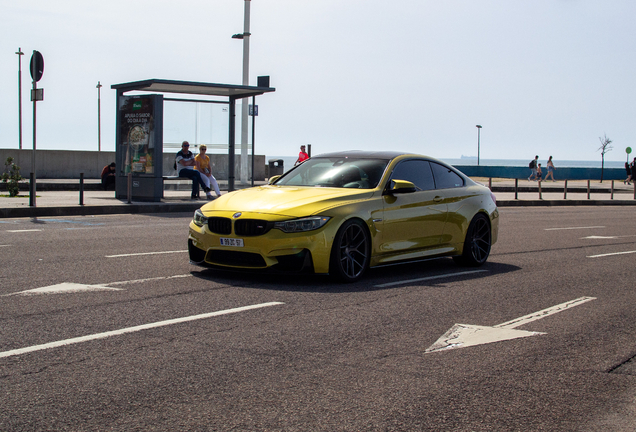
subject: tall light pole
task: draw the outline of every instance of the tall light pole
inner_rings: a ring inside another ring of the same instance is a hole
[[[98,90],[98,151],[101,151],[101,88],[102,86],[99,80],[98,83],[96,87]]]
[[[19,48],[18,52],[14,53],[18,55],[19,61],[18,81],[19,87],[19,144],[19,149],[22,149],[22,98],[21,93],[22,95],[21,88],[21,57],[25,54],[21,50],[21,48]]]
[[[480,163],[480,131],[482,127],[481,125],[476,125],[476,126],[478,129],[478,158],[477,156],[478,162],[478,167]]]
[[[245,0],[244,5],[244,30],[242,34],[234,34],[232,38],[243,40],[243,60],[242,81],[242,85],[247,86],[249,85],[249,37],[251,36],[250,29],[250,8],[251,0]],[[248,161],[247,152],[248,148],[247,143],[248,133],[248,100],[244,99],[242,101],[241,130],[241,182],[246,183],[248,179],[247,172]]]

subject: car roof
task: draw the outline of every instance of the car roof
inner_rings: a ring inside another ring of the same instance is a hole
[[[363,158],[386,159],[393,159],[399,156],[406,155],[413,155],[410,153],[405,152],[387,151],[374,151],[355,150],[347,151],[320,154],[313,157],[318,158],[323,157],[327,158],[336,157],[346,157]]]

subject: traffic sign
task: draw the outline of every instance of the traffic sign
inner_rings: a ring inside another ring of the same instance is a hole
[[[630,154],[632,151],[631,147],[627,147],[625,151],[626,151],[627,154]]]
[[[34,50],[31,58],[30,65],[30,72],[32,77],[35,82],[38,82],[42,77],[44,69],[44,62],[42,54],[38,50]]]

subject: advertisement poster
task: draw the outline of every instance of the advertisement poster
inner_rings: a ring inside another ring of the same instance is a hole
[[[120,129],[120,140],[124,156],[123,161],[122,174],[126,175],[131,172],[135,175],[154,175],[154,169],[155,148],[154,141],[154,101],[152,96],[120,97],[118,110]]]

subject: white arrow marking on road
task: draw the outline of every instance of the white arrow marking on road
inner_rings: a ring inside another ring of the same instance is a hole
[[[123,290],[125,289],[109,287],[108,285],[122,285],[147,282],[152,281],[191,277],[191,274],[185,274],[181,275],[178,275],[162,277],[157,277],[134,280],[122,281],[91,285],[74,283],[62,283],[50,286],[1,295],[0,297],[10,296],[14,296],[18,295],[23,296],[49,294],[61,294],[75,292],[100,291],[108,291]]]
[[[522,317],[496,325],[492,327],[462,324],[456,324],[425,351],[426,353],[478,345],[524,337],[545,334],[541,332],[533,332],[518,330],[514,330],[514,328],[545,317],[554,314],[595,299],[594,297],[581,297]]]
[[[96,291],[119,290],[123,289],[109,287],[102,285],[89,285],[73,283],[61,283],[55,285],[17,292],[1,295],[4,296],[10,296],[19,295],[23,296],[49,294],[56,294],[74,292]]]

